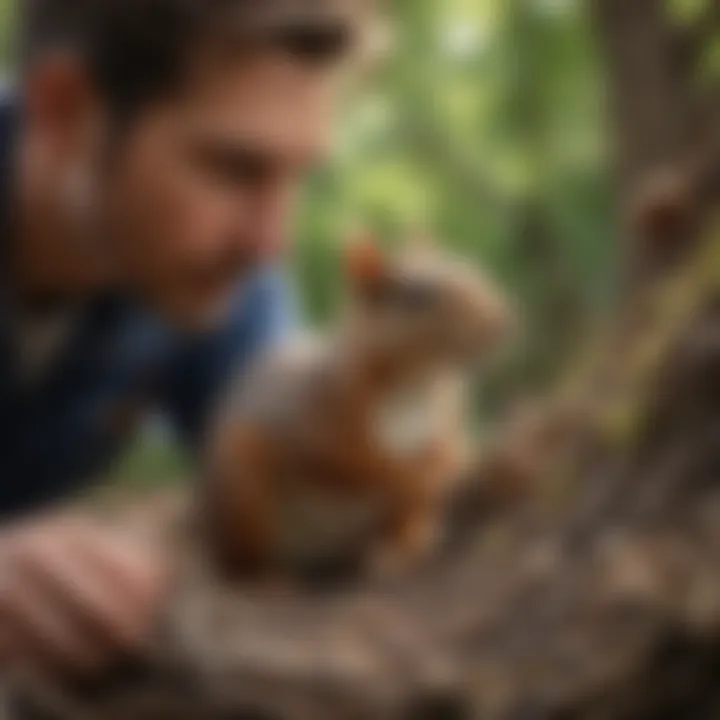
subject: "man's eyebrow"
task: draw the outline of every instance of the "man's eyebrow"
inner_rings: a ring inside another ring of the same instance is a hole
[[[228,138],[214,138],[200,143],[199,148],[200,153],[229,165],[236,164],[238,168],[267,170],[281,162],[282,154],[277,148],[260,142],[246,141]],[[299,149],[295,154],[294,158],[297,164],[310,167],[324,163],[328,157],[328,149],[322,146]]]
[[[233,161],[251,164],[267,164],[274,159],[273,153],[268,149],[257,143],[215,137],[216,138],[201,138],[196,147],[198,151],[202,154],[229,162]]]

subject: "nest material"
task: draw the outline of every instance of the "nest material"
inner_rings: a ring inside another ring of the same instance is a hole
[[[714,718],[720,716],[720,694],[716,681],[720,658],[720,242],[715,235],[672,277],[635,300],[580,380],[564,386],[562,408],[573,408],[551,452],[540,454],[531,474],[539,489],[536,504],[489,522],[486,490],[499,466],[492,452],[452,512],[453,537],[446,550],[415,575],[383,586],[368,582],[315,593],[228,587],[209,575],[205,564],[189,561],[185,582],[178,589],[155,645],[142,661],[90,688],[52,688],[14,682],[6,691],[6,717],[21,720],[264,719],[467,718]],[[197,540],[190,535],[177,548],[182,553]],[[505,440],[505,453],[513,450],[512,433]]]

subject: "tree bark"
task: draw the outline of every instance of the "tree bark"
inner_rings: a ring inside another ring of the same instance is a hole
[[[708,38],[696,32],[681,32],[669,15],[668,4],[662,0],[593,0],[591,4],[599,45],[607,70],[607,92],[608,116],[612,129],[616,201],[626,287],[629,292],[666,267],[655,247],[638,239],[633,223],[634,201],[640,191],[655,176],[662,175],[686,162],[688,158],[702,153],[714,132],[715,102],[702,90],[698,78],[697,58],[701,54],[700,47]]]
[[[720,276],[720,240],[713,236],[680,273],[633,310],[633,333],[624,319],[606,345],[607,357],[615,359],[621,346],[622,360],[594,375],[559,453],[536,463],[534,474],[541,491],[533,508],[511,514],[501,523],[487,523],[479,485],[472,485],[453,515],[454,540],[443,554],[414,576],[383,585],[368,582],[316,592],[226,588],[200,563],[190,565],[154,647],[140,663],[90,688],[55,688],[17,682],[7,694],[6,717],[21,720],[260,718],[600,718],[717,717],[720,703],[715,674],[720,654]]]
[[[688,112],[692,106],[691,98],[692,86],[683,64],[677,62],[675,32],[666,13],[666,3],[656,0],[595,0],[592,4],[600,47],[608,69],[608,97],[610,116],[615,132],[615,154],[621,195],[631,195],[653,170],[676,162],[685,154],[690,140]]]
[[[51,686],[21,678],[7,679],[2,717],[11,720],[226,720],[323,720],[487,718],[501,720],[583,718],[587,719],[716,718],[720,713],[717,671],[720,655],[720,239],[706,221],[720,197],[717,156],[690,184],[692,222],[676,227],[675,239],[703,236],[701,246],[689,241],[672,258],[675,275],[652,272],[592,357],[589,371],[559,393],[558,409],[541,415],[538,428],[512,431],[485,454],[473,482],[451,511],[452,541],[434,561],[411,577],[383,585],[368,581],[316,591],[228,588],[199,561],[192,534],[176,547],[187,559],[187,570],[152,647],[143,658],[90,687]],[[687,86],[672,63],[671,32],[658,0],[595,0],[594,6],[609,64],[622,196],[631,196],[649,171],[687,156],[688,146]],[[535,502],[496,520],[488,517],[488,491],[510,483],[522,487],[537,484]],[[657,253],[658,226],[652,222],[646,252]]]

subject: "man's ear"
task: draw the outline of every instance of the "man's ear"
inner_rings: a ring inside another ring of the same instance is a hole
[[[387,259],[377,239],[368,233],[356,233],[346,241],[344,253],[344,260],[346,276],[353,290],[363,295],[371,293],[381,285],[388,275],[388,266]]]
[[[96,98],[87,73],[79,59],[73,53],[59,51],[49,53],[31,64],[27,70],[24,85],[24,103],[27,126],[39,129],[60,153],[73,153],[82,145],[88,142],[88,136],[95,128],[93,123],[97,120]]]

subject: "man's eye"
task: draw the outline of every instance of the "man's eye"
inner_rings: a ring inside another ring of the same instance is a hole
[[[222,169],[222,173],[227,180],[235,184],[248,185],[253,185],[262,183],[268,178],[270,171],[268,164],[259,158],[249,155],[244,157],[239,157],[227,159],[223,165]]]
[[[245,186],[261,184],[270,176],[272,169],[267,159],[259,154],[250,152],[239,152],[207,151],[201,159],[201,163],[212,176],[223,183],[231,185],[241,185]]]

